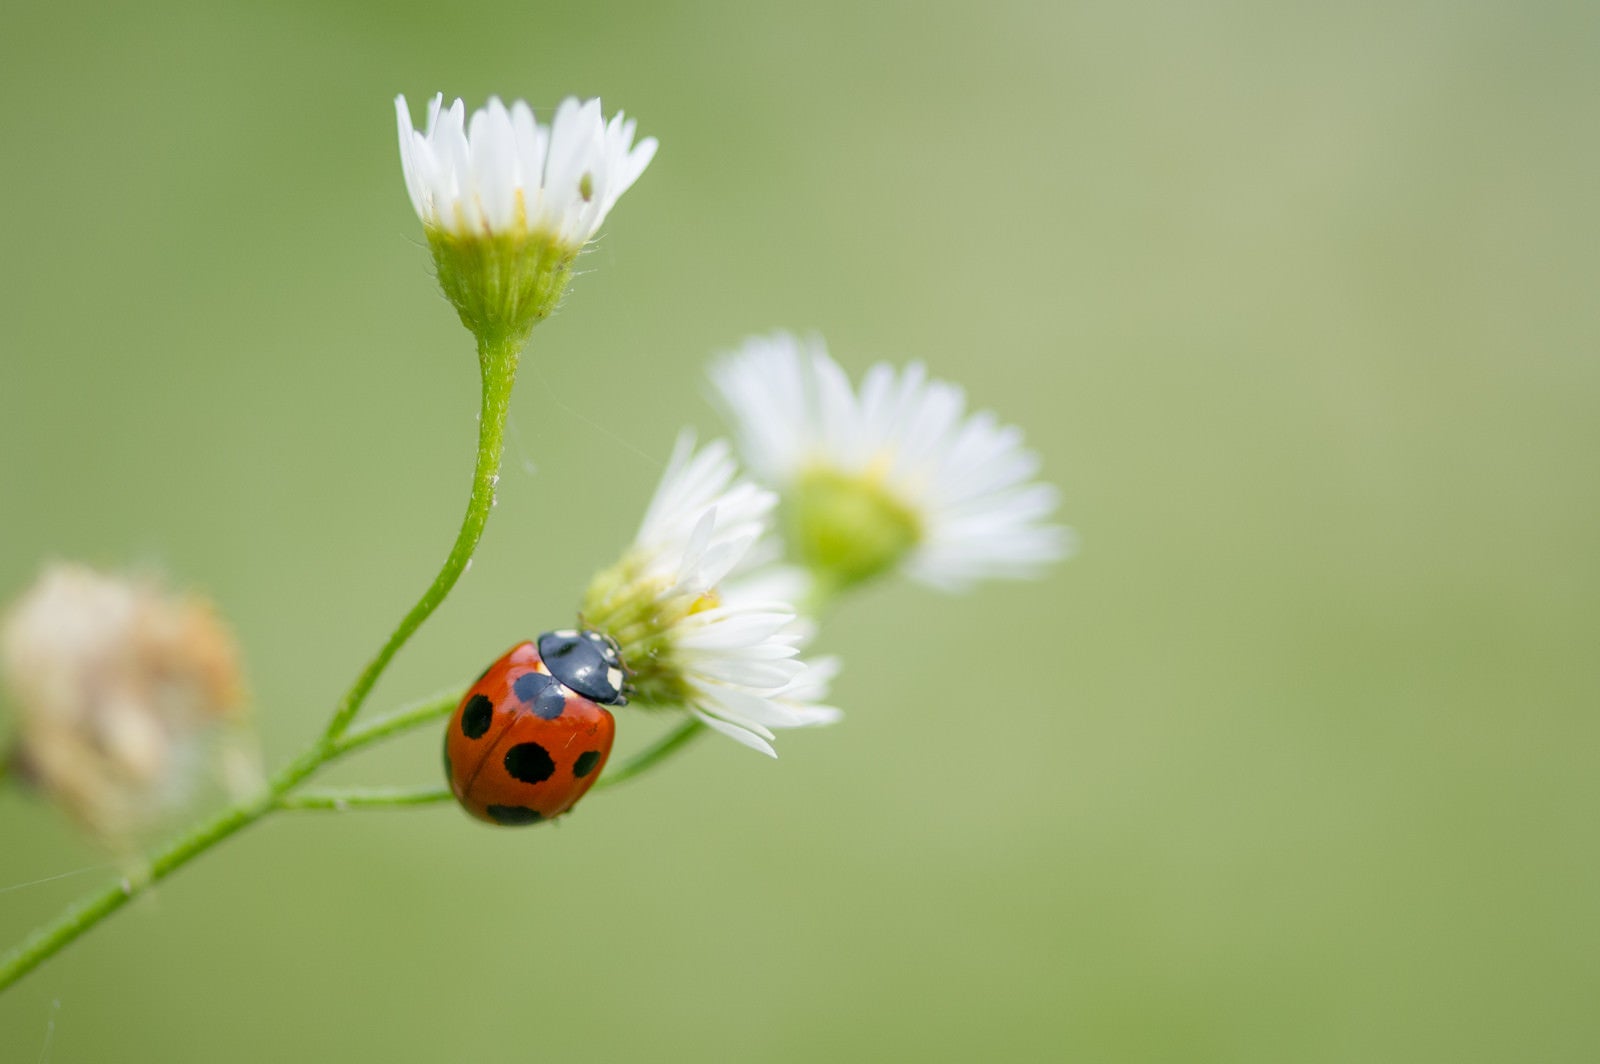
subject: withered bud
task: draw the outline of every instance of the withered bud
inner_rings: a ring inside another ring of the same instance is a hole
[[[18,771],[93,832],[112,840],[135,834],[187,799],[207,772],[229,775],[235,788],[249,786],[258,773],[249,734],[242,726],[245,703],[237,649],[229,630],[207,600],[166,592],[154,579],[111,576],[74,564],[54,564],[11,608],[0,631],[0,660],[15,717],[15,758]]]

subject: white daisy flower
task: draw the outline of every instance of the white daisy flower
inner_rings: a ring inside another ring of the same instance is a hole
[[[719,439],[697,450],[691,433],[682,434],[634,542],[619,563],[596,577],[586,597],[582,623],[606,633],[618,642],[639,702],[682,706],[712,729],[773,757],[774,730],[833,722],[839,711],[822,703],[837,663],[826,661],[810,664],[800,658],[800,647],[809,633],[791,602],[772,596],[783,588],[782,577],[761,573],[730,581],[764,535],[777,500],[775,494],[739,478],[729,445]]]
[[[395,97],[402,162],[408,193],[423,225],[461,237],[538,234],[575,251],[591,240],[617,200],[643,172],[659,146],[653,137],[633,143],[636,123],[619,112],[606,123],[598,98],[581,103],[573,96],[561,101],[549,126],[537,122],[529,105],[518,99],[508,109],[497,97],[467,118],[460,98],[445,109],[441,93],[431,101],[424,131],[415,130],[404,95]]]
[[[416,131],[404,96],[395,97],[402,165],[409,197],[424,227],[444,291],[469,329],[482,339],[517,341],[554,309],[569,278],[574,259],[595,234],[620,196],[638,179],[655,154],[657,141],[647,137],[634,144],[635,123],[619,113],[605,121],[599,100],[563,99],[548,127],[537,122],[526,102],[517,101],[508,109],[497,97],[468,117],[460,98],[446,108],[441,94],[432,100],[424,130]]]
[[[964,390],[951,383],[929,379],[921,363],[898,370],[884,362],[870,368],[857,391],[820,341],[781,333],[752,339],[713,366],[711,374],[717,396],[734,425],[744,459],[758,479],[777,488],[785,499],[791,543],[821,581],[836,591],[896,567],[927,585],[952,592],[991,577],[1027,578],[1071,552],[1070,530],[1047,522],[1058,502],[1054,487],[1032,480],[1039,467],[1037,456],[1022,445],[1022,432],[986,411],[968,415]]]

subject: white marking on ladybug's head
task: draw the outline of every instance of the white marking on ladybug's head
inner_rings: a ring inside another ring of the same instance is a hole
[[[620,669],[616,668],[609,668],[607,671],[607,681],[612,689],[621,691],[623,682],[623,675]]]
[[[575,638],[579,633],[575,630],[569,629],[555,631],[553,634],[558,637],[563,638]]]

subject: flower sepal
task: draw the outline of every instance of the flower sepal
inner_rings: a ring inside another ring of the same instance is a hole
[[[541,232],[519,232],[461,235],[436,227],[428,227],[427,235],[441,289],[456,310],[465,327],[488,345],[521,344],[534,326],[554,312],[568,283],[578,251]]]
[[[714,599],[714,595],[672,595],[669,581],[647,575],[642,559],[632,554],[595,576],[585,596],[580,625],[605,633],[617,643],[622,660],[628,669],[636,703],[646,707],[674,707],[686,704],[692,692],[673,660],[670,635],[675,626],[692,613],[701,599]]]
[[[401,157],[408,194],[426,232],[441,287],[468,328],[486,345],[520,344],[534,325],[554,311],[572,274],[573,263],[617,201],[650,163],[657,145],[653,137],[634,142],[635,123],[619,113],[605,121],[599,100],[564,99],[547,126],[538,122],[526,102],[516,101],[508,108],[496,97],[469,116],[459,98],[446,108],[442,95],[432,98],[425,127],[416,131],[403,95],[395,99]]]

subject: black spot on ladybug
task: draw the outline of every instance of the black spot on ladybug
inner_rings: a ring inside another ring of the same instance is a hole
[[[463,709],[461,720],[462,733],[469,739],[481,738],[488,730],[493,718],[493,705],[490,699],[481,694],[474,694]]]
[[[534,713],[542,719],[551,720],[559,718],[565,710],[567,703],[566,695],[558,684],[552,684],[540,694],[533,707]]]
[[[599,751],[590,750],[580,754],[575,761],[573,771],[575,778],[582,778],[586,776],[592,771],[599,759],[600,755]]]
[[[504,767],[511,776],[521,782],[529,784],[538,784],[549,778],[553,774],[555,766],[547,750],[537,742],[524,742],[513,746],[504,756]]]
[[[530,672],[519,677],[513,684],[514,694],[541,719],[552,720],[560,717],[566,706],[566,694],[561,685],[546,673]]]
[[[520,806],[490,805],[485,809],[492,820],[501,825],[513,826],[537,823],[543,819],[542,815],[536,810]]]
[[[518,677],[513,683],[513,691],[519,700],[530,705],[550,686],[553,681],[551,676],[537,671],[530,671]]]

